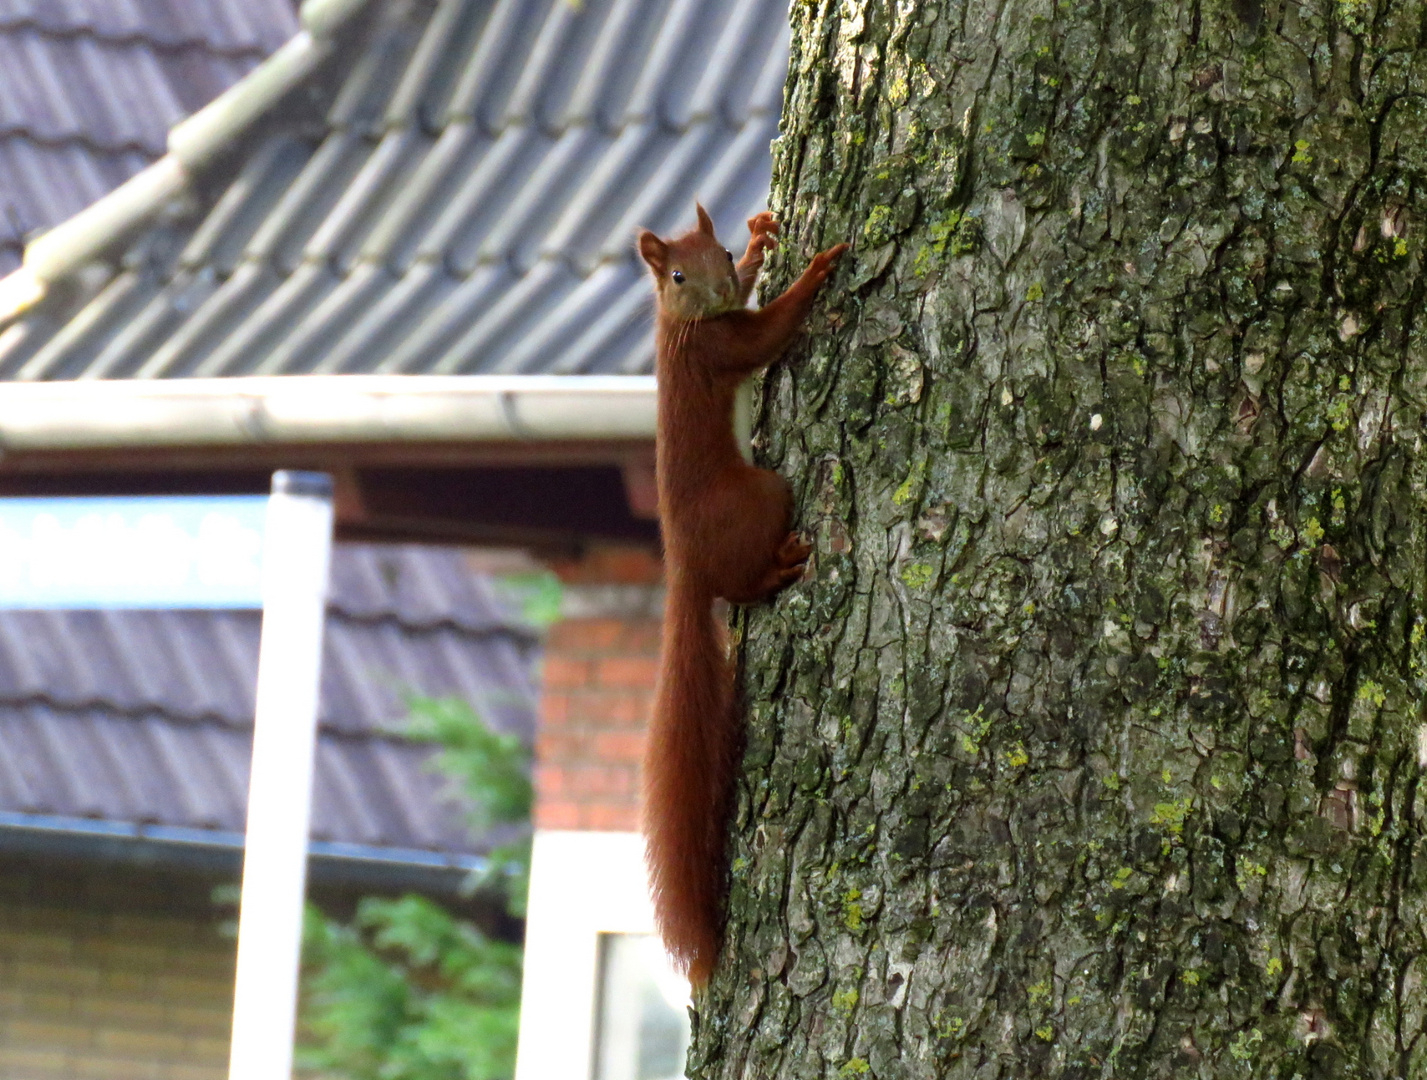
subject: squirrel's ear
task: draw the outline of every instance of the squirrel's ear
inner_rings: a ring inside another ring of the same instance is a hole
[[[715,237],[715,229],[711,218],[705,209],[700,204],[696,203],[696,209],[700,231],[711,237]]]
[[[656,274],[663,274],[667,264],[668,245],[652,231],[646,229],[640,231],[637,242],[639,251],[644,260]]]

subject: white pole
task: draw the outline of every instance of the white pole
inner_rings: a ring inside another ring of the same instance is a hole
[[[331,478],[324,473],[275,472],[266,515],[263,555],[263,611],[240,913],[229,1080],[290,1080],[292,1063],[322,644],[333,518]]]

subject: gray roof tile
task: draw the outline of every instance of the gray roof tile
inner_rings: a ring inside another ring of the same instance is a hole
[[[292,0],[0,0],[0,275],[16,268],[26,237],[60,223],[123,182],[165,151],[167,128],[226,89],[297,30]]]
[[[271,52],[293,33],[296,12],[290,0],[87,0],[0,0],[0,31],[36,30],[57,38],[89,36],[108,42],[140,41],[149,46],[170,49],[197,46],[218,53]]]
[[[648,286],[631,244],[637,226],[670,232],[689,222],[698,197],[732,241],[765,197],[786,65],[787,32],[782,0],[426,0],[373,0],[361,27],[345,31],[328,66],[312,76],[303,109],[275,108],[245,140],[230,181],[204,183],[192,217],[155,223],[148,233],[173,234],[183,251],[175,262],[171,242],[140,237],[126,258],[140,273],[118,274],[86,302],[55,296],[26,316],[31,333],[0,335],[0,378],[158,377],[301,373],[642,373],[651,369]],[[53,340],[55,328],[79,318],[85,330]]]
[[[0,611],[0,811],[241,832],[243,825],[260,615],[244,611]],[[392,729],[406,713],[405,695],[454,696],[473,702],[496,727],[531,737],[534,639],[503,607],[487,580],[466,569],[461,551],[400,546],[340,545],[335,552],[321,696],[313,833],[316,840],[467,853],[483,849],[462,827],[459,802],[428,771],[431,749],[393,736]]]

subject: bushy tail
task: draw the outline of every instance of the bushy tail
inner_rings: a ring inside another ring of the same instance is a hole
[[[644,830],[657,925],[668,950],[696,988],[706,984],[716,961],[722,932],[727,827],[741,740],[733,704],[733,671],[723,632],[712,611],[712,596],[677,577],[671,580],[666,602],[660,671],[644,766]]]

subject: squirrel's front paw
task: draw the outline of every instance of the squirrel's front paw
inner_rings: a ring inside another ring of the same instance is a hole
[[[750,234],[747,252],[749,256],[760,256],[765,251],[774,249],[778,246],[777,234],[780,230],[781,226],[771,213],[764,211],[747,220]]]
[[[841,257],[851,246],[846,243],[841,243],[814,256],[809,265],[809,271],[820,285],[830,275]]]
[[[748,219],[747,223],[750,234],[755,237],[778,233],[782,227],[771,212],[763,211]]]

